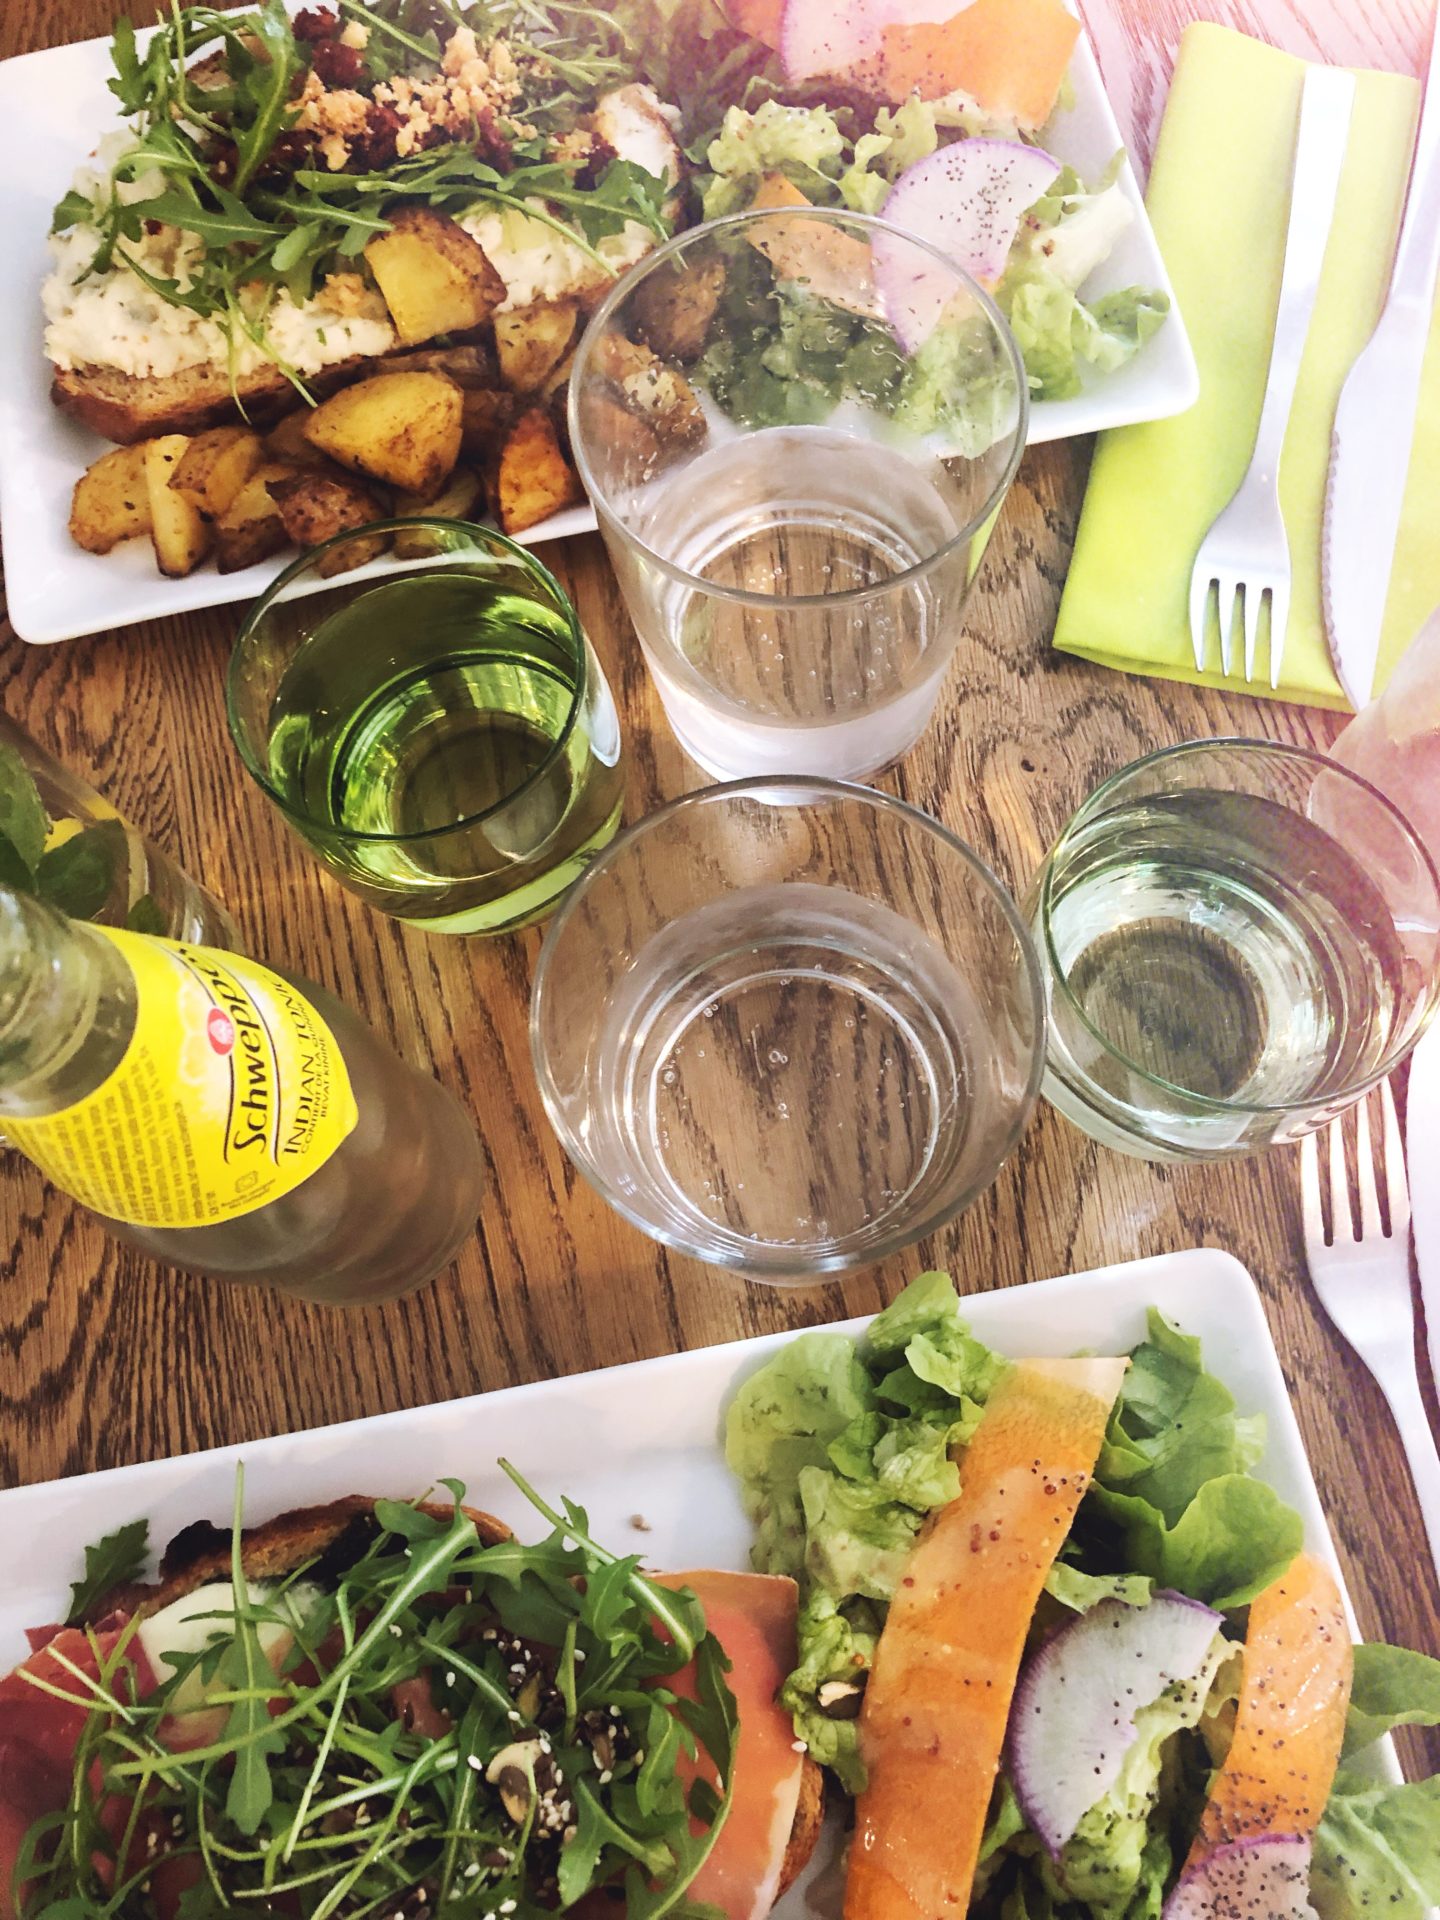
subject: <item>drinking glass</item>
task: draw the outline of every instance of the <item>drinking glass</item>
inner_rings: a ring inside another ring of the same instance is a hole
[[[687,755],[718,779],[790,772],[863,780],[908,752],[926,728],[961,631],[961,610],[1024,446],[1029,406],[1023,365],[1003,318],[981,287],[933,247],[879,220],[838,210],[764,208],[697,227],[653,252],[615,288],[593,316],[576,355],[569,396],[572,447],[669,721]]]
[[[343,884],[380,909],[433,933],[497,934],[541,918],[619,826],[623,783],[619,726],[611,693],[569,600],[550,572],[527,551],[489,528],[448,521],[404,520],[341,535],[338,544],[397,531],[435,551],[380,578],[326,577],[337,541],[316,548],[287,569],[248,614],[235,645],[228,680],[229,725],[244,763],[292,828]]]
[[[1440,956],[1440,879],[1428,854],[1399,810],[1360,777],[1306,748],[1239,739],[1197,742],[1164,750],[1121,770],[1092,794],[1065,828],[1032,885],[1027,902],[1047,980],[1051,1030],[1043,1093],[1091,1137],[1132,1156],[1163,1161],[1222,1159],[1299,1136],[1327,1122],[1392,1071],[1421,1035],[1435,1007]]]
[[[793,1282],[878,1260],[948,1222],[988,1185],[1017,1140],[1038,1092],[1045,1042],[1039,965],[1016,905],[974,853],[932,819],[887,796],[840,783],[793,777],[705,788],[663,808],[626,832],[591,868],[549,927],[537,968],[531,1014],[532,1049],[546,1111],[570,1158],[624,1217],[668,1246],[759,1281]]]

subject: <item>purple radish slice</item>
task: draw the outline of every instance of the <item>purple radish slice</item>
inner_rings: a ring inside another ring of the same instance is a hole
[[[1312,1849],[1310,1839],[1297,1835],[1265,1834],[1226,1844],[1184,1871],[1164,1906],[1161,1920],[1316,1920],[1308,1892]]]
[[[1217,1612],[1179,1594],[1160,1591],[1143,1607],[1108,1598],[1053,1633],[1030,1657],[1022,1671],[1013,1702],[1007,1739],[1007,1770],[1026,1820],[1056,1859],[1084,1816],[1113,1786],[1137,1734],[1133,1716],[1175,1682],[1194,1679],[1204,1665],[1222,1620]]]
[[[974,137],[945,146],[905,170],[894,183],[880,210],[884,220],[925,240],[980,282],[996,283],[1005,271],[1013,242],[1025,212],[1046,192],[1061,172],[1060,164],[1043,150],[1017,142]],[[872,239],[877,278],[891,323],[905,351],[914,352],[925,342],[955,293],[954,281],[941,263],[878,233]]]
[[[884,28],[889,25],[943,24],[966,7],[971,0],[785,0],[780,19],[779,51],[786,79],[794,83],[831,75],[852,75],[863,63],[882,52]]]

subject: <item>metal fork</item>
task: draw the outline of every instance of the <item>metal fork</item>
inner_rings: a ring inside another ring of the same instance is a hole
[[[1388,1082],[1381,1085],[1384,1181],[1387,1193],[1388,1230],[1383,1229],[1368,1116],[1369,1098],[1357,1106],[1357,1171],[1359,1222],[1354,1221],[1345,1163],[1341,1118],[1326,1130],[1332,1232],[1326,1237],[1322,1210],[1319,1135],[1307,1135],[1300,1144],[1305,1252],[1315,1290],[1329,1318],[1370,1370],[1390,1406],[1411,1471],[1437,1576],[1440,1580],[1440,1461],[1422,1400],[1415,1349],[1415,1321],[1409,1270],[1410,1206],[1405,1161],[1392,1093]]]
[[[1189,617],[1196,669],[1204,670],[1212,587],[1216,595],[1222,673],[1231,674],[1231,629],[1238,616],[1244,632],[1244,680],[1253,682],[1263,600],[1270,597],[1270,685],[1278,687],[1288,622],[1292,574],[1289,545],[1279,497],[1279,465],[1330,232],[1355,91],[1354,76],[1339,70],[1310,66],[1303,84],[1282,280],[1266,388],[1250,466],[1235,493],[1201,542],[1190,580]]]

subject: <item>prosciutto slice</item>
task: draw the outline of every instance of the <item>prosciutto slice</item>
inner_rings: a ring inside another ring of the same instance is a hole
[[[733,1664],[727,1681],[738,1703],[738,1733],[731,1809],[715,1846],[688,1890],[688,1899],[718,1907],[728,1920],[764,1920],[774,1903],[799,1799],[804,1760],[789,1713],[776,1703],[779,1688],[796,1663],[797,1586],[791,1579],[708,1569],[656,1576],[666,1587],[688,1587],[700,1598],[708,1624]],[[693,1691],[690,1669],[665,1681],[673,1691],[686,1696]],[[702,1772],[717,1782],[715,1770],[703,1759],[686,1772]]]

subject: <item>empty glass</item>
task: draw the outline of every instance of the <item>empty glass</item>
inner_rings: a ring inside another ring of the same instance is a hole
[[[770,1282],[799,1280],[878,1260],[945,1224],[989,1184],[1018,1138],[1037,1094],[1044,1052],[1039,966],[1016,906],[976,855],[932,819],[887,796],[830,781],[778,779],[703,789],[643,819],[596,861],[550,925],[537,968],[531,1015],[532,1050],[546,1110],[569,1156],[613,1206],[647,1234],[700,1259]]]
[[[1440,956],[1440,878],[1423,846],[1397,809],[1367,782],[1311,750],[1260,741],[1194,742],[1154,754],[1115,774],[1082,805],[1050,853],[1026,901],[1047,975],[1051,1029],[1044,1092],[1055,1106],[1091,1136],[1130,1155],[1155,1160],[1220,1159],[1300,1136],[1329,1120],[1393,1070],[1418,1039],[1435,1007]]]
[[[910,750],[928,723],[961,631],[961,612],[990,528],[1024,451],[1027,387],[1017,348],[993,301],[944,254],[882,221],[842,211],[772,207],[726,218],[688,232],[648,256],[597,309],[578,350],[570,385],[570,437],[669,723],[691,759],[717,778],[794,772],[865,779]]]

